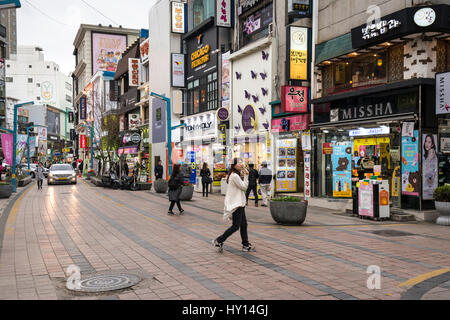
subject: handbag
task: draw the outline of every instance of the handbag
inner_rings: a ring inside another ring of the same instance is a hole
[[[207,183],[210,184],[214,183],[213,182],[213,179],[210,177],[207,178]]]

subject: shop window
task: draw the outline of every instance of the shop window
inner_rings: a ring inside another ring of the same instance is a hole
[[[389,82],[403,80],[404,76],[403,77],[404,71],[404,49],[403,45],[399,45],[401,46],[395,46],[390,48],[389,51],[389,71],[388,73],[389,77]]]
[[[254,10],[250,10],[248,13],[243,14],[240,20],[241,42],[243,46],[262,38],[268,35],[270,26],[273,21],[273,4],[264,2],[260,5],[256,6]]]
[[[199,25],[204,21],[210,17],[214,16],[215,4],[215,0],[188,0],[188,27],[189,31],[193,29]]]
[[[217,72],[204,77],[198,80],[191,82],[187,84],[188,89],[186,110],[188,115],[204,112],[217,109],[218,105],[218,93]]]
[[[436,50],[437,58],[436,67],[435,71],[439,73],[440,72],[445,72],[450,71],[450,43],[446,41],[438,41]]]

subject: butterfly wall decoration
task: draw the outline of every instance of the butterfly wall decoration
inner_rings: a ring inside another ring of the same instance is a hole
[[[251,99],[251,97],[250,93],[246,90],[244,90],[245,92],[245,98],[249,100]]]
[[[267,53],[264,51],[262,51],[262,59],[268,61],[269,55],[269,53]]]
[[[268,94],[268,89],[262,88],[261,88],[263,96],[267,96]]]
[[[256,73],[253,71],[251,71],[251,75],[252,79],[257,79],[257,73]]]
[[[262,79],[263,80],[265,80],[267,78],[267,74],[265,71],[264,73],[260,73],[260,75]]]
[[[238,125],[234,127],[237,133],[238,132],[241,130],[241,127],[239,123]]]
[[[242,73],[236,72],[236,76],[237,80],[241,80],[242,78]]]
[[[238,113],[242,114],[243,112],[243,111],[240,105],[238,105]]]
[[[267,120],[265,121],[267,122],[262,124],[265,129],[268,130],[270,126],[269,122]]]
[[[259,97],[256,95],[252,95],[252,96],[254,103],[257,103],[259,101]]]
[[[259,110],[263,116],[267,111],[267,110],[265,106],[261,107],[260,106]]]

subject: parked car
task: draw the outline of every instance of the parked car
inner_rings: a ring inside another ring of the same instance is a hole
[[[48,185],[57,184],[77,184],[77,176],[71,165],[67,164],[55,164],[50,167],[47,181]]]
[[[30,174],[34,180],[35,177],[35,173],[37,168],[37,165],[33,163],[30,163]],[[28,164],[21,164],[19,167],[20,172],[22,172],[22,174],[28,174]],[[44,170],[44,177],[47,178],[48,176],[49,171],[47,168],[43,168]]]

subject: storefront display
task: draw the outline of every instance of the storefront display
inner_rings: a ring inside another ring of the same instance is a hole
[[[333,182],[333,197],[352,197],[352,191],[351,187],[352,183],[351,164],[352,156],[352,144],[348,142],[334,144],[333,149],[332,160]]]
[[[276,180],[276,192],[297,192],[297,139],[284,139],[277,141]]]
[[[422,143],[423,141],[422,160],[422,164],[423,200],[433,200],[433,195],[434,191],[438,186],[438,169],[437,144],[436,146],[437,139],[437,135],[427,134],[423,134]]]
[[[402,137],[402,194],[412,196],[419,196],[419,183],[420,179],[419,174],[419,134],[418,130],[414,130],[414,137]]]

